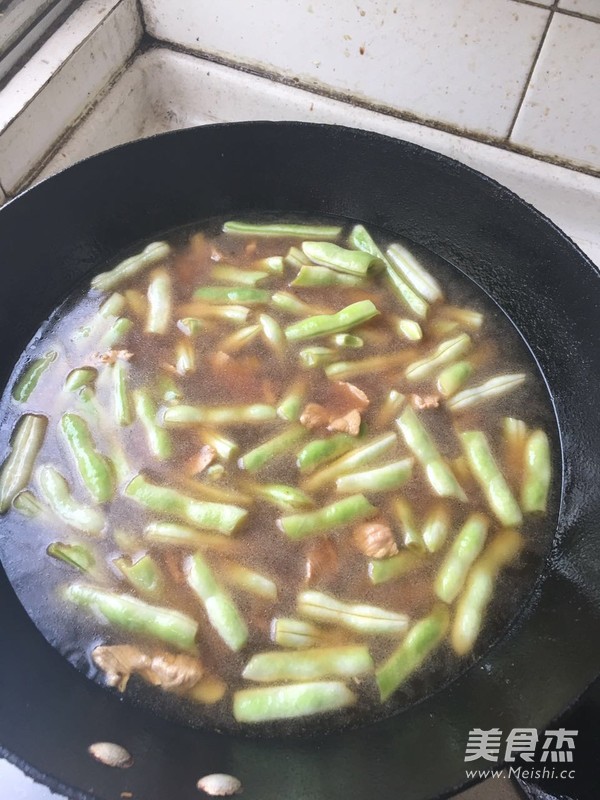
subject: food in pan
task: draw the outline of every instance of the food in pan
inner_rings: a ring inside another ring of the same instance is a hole
[[[534,527],[547,511],[551,487],[551,450],[536,377],[515,331],[458,275],[435,275],[404,244],[387,242],[361,226],[230,221],[152,243],[92,280],[90,290],[74,298],[32,342],[3,400],[5,427],[15,425],[0,476],[0,512],[20,516],[41,583],[52,572],[53,592],[48,602],[58,608],[66,631],[74,629],[85,659],[119,690],[140,681],[201,707],[213,725],[252,725],[336,713],[341,725],[347,709],[385,708],[438,658],[447,677],[462,667],[493,615],[498,583],[527,551]],[[3,552],[20,550],[14,534]]]

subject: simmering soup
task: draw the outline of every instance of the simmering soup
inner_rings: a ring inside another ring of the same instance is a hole
[[[12,432],[0,476],[3,563],[24,605],[49,640],[77,666],[118,691],[146,697],[188,721],[224,729],[294,731],[337,727],[389,714],[449,681],[504,627],[532,580],[531,555],[542,551],[551,490],[551,409],[533,362],[510,323],[472,283],[426,252],[359,225],[215,221],[150,244],[92,281],[90,289],[73,296],[41,330],[18,365],[3,401],[4,429]]]

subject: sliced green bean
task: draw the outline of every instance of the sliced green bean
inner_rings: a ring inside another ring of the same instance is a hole
[[[346,331],[371,319],[380,313],[371,300],[363,300],[349,305],[335,313],[327,315],[319,315],[307,318],[289,326],[285,330],[286,338],[290,341],[300,341],[312,338]]]
[[[426,378],[443,366],[463,356],[470,348],[472,344],[471,338],[466,334],[463,333],[452,339],[442,342],[434,351],[424,358],[414,362],[407,367],[405,371],[406,377],[412,381],[420,381]]]
[[[297,601],[297,609],[299,614],[314,620],[341,626],[362,634],[375,635],[397,635],[404,632],[408,626],[408,619],[406,615],[373,606],[361,604],[351,604],[340,601],[333,597],[324,593],[315,591],[304,591],[299,594]]]
[[[501,523],[506,526],[519,526],[522,521],[521,511],[513,494],[494,458],[484,433],[479,431],[465,431],[460,434],[461,443],[471,472],[480,486],[492,511]]]
[[[378,259],[371,254],[358,250],[348,250],[330,242],[303,241],[302,246],[302,252],[315,264],[341,272],[365,278],[370,267],[377,263]]]
[[[46,519],[49,523],[55,521],[49,509],[29,490],[21,490],[15,497],[12,502],[12,507],[23,516],[30,518]]]
[[[37,476],[39,485],[42,495],[56,516],[69,526],[90,535],[97,536],[101,535],[105,527],[106,521],[104,513],[100,509],[84,505],[75,499],[72,495],[67,481],[59,471],[50,465],[45,465],[39,468]]]
[[[241,325],[246,323],[251,309],[242,305],[217,305],[197,302],[180,307],[181,312],[193,315],[193,317],[201,317],[209,320],[214,319],[231,323],[235,325]]]
[[[29,363],[27,367],[13,387],[12,392],[13,399],[17,402],[26,402],[38,385],[40,381],[51,365],[58,357],[57,351],[51,350],[41,357],[36,359]]]
[[[431,304],[443,299],[443,293],[441,287],[437,281],[419,262],[406,248],[401,245],[396,243],[389,247],[386,254],[388,258],[403,277],[418,294]]]
[[[241,285],[254,286],[269,276],[268,272],[263,271],[240,269],[232,266],[220,264],[214,267],[211,272],[212,278],[216,280]]]
[[[389,422],[397,417],[405,402],[406,397],[395,389],[391,389],[388,393],[385,400],[380,409],[377,416],[377,424],[381,426],[388,424]]]
[[[345,708],[356,704],[356,697],[343,683],[335,681],[318,681],[286,685],[238,690],[233,696],[233,713],[236,721],[243,723],[257,723],[283,719],[297,718],[320,714]]]
[[[396,329],[398,333],[408,340],[413,342],[420,341],[423,337],[423,331],[421,325],[417,322],[413,320],[400,318],[396,324]]]
[[[310,315],[326,314],[333,313],[326,309],[306,303],[298,298],[294,295],[287,292],[281,291],[273,294],[271,298],[271,303],[279,309],[295,316],[306,317]]]
[[[490,379],[478,386],[469,388],[455,395],[446,404],[449,409],[454,412],[462,411],[478,404],[483,401],[503,395],[521,386],[526,381],[526,376],[523,372],[518,374],[501,375]]]
[[[285,512],[289,512],[308,509],[314,507],[315,504],[313,499],[303,491],[295,487],[282,484],[251,484],[248,488],[252,494],[270,503]]]
[[[267,600],[274,602],[277,600],[277,586],[274,581],[267,577],[238,563],[228,561],[220,564],[219,569],[219,573],[227,583],[261,598]]]
[[[152,600],[161,600],[165,592],[165,581],[160,569],[155,561],[150,555],[146,554],[134,562],[130,558],[122,557],[113,560],[113,564],[123,575],[136,591]]]
[[[473,371],[473,367],[469,361],[460,361],[450,365],[441,371],[437,380],[437,389],[446,399],[455,394],[461,388],[471,375]]]
[[[304,266],[310,264],[309,260],[299,248],[292,246],[286,255],[284,261],[287,266],[299,270]]]
[[[127,305],[126,297],[118,292],[114,292],[102,303],[98,311],[99,315],[106,319],[108,319],[113,316],[118,317],[125,309]]]
[[[221,432],[206,428],[202,428],[200,435],[202,441],[214,449],[222,460],[227,461],[237,453],[239,449],[237,443],[230,438],[223,435]]]
[[[114,289],[123,282],[132,278],[146,268],[164,260],[170,253],[171,249],[169,244],[165,242],[152,242],[143,251],[121,262],[110,271],[95,276],[91,282],[92,288],[102,291],[108,291]]]
[[[261,325],[254,324],[235,331],[224,339],[219,345],[218,349],[223,352],[230,353],[234,353],[239,351],[256,339],[263,329]]]
[[[396,423],[407,445],[414,455],[424,468],[426,476],[435,493],[443,497],[453,497],[466,502],[466,496],[449,466],[445,462],[427,431],[411,407],[407,406],[397,419]]]
[[[343,229],[339,226],[334,226],[286,223],[266,223],[258,224],[239,221],[226,221],[223,225],[223,231],[227,233],[240,234],[260,237],[297,238],[305,238],[309,236],[313,238],[334,239],[338,237]]]
[[[313,346],[301,349],[298,354],[300,362],[304,368],[317,368],[332,363],[338,356],[338,352],[330,347],[318,346]]]
[[[314,511],[310,511],[282,517],[277,522],[279,528],[291,539],[301,539],[337,528],[369,517],[375,514],[377,510],[362,494],[356,494]]]
[[[260,259],[254,262],[253,266],[262,270],[263,269],[273,274],[282,275],[284,270],[284,259],[280,256],[272,256]]]
[[[30,479],[36,459],[43,443],[47,427],[48,421],[45,416],[30,414],[24,414],[18,421],[11,440],[11,451],[4,463],[0,472],[0,514],[5,513],[19,492],[26,487]]]
[[[123,426],[129,426],[133,420],[133,412],[127,385],[127,367],[122,361],[117,360],[111,368],[113,405],[115,419],[118,425]]]
[[[425,319],[429,310],[429,304],[415,292],[412,288],[398,273],[390,261],[386,259],[386,277],[388,284],[399,301],[411,312],[421,320]]]
[[[277,321],[269,315],[265,314],[261,314],[258,319],[262,329],[264,339],[279,358],[283,357],[286,347],[286,339],[283,330]]]
[[[98,370],[95,368],[87,366],[83,367],[77,368],[69,372],[65,380],[64,388],[68,391],[74,392],[79,390],[84,387],[91,387],[93,388],[98,376]]]
[[[217,582],[211,569],[201,554],[197,552],[186,561],[186,576],[188,584],[201,601],[204,607],[211,625],[229,648],[236,652],[243,648],[248,638],[248,629],[244,620],[233,601]]]
[[[323,643],[326,637],[322,630],[311,623],[305,621],[292,618],[280,618],[273,619],[271,626],[271,637],[274,642],[282,647],[295,648],[300,649],[314,646]]]
[[[349,274],[342,272],[338,272],[328,267],[324,267],[312,265],[300,265],[299,271],[295,279],[291,281],[290,286],[303,288],[326,287],[359,287],[364,285],[364,278],[359,275]]]
[[[154,512],[166,514],[178,518],[191,525],[196,527],[229,535],[235,531],[247,517],[248,511],[235,505],[196,500],[172,488],[153,484],[138,474],[125,488],[124,494],[138,503]]]
[[[386,465],[368,470],[347,474],[338,478],[335,483],[337,491],[343,493],[351,493],[359,491],[370,493],[376,493],[392,491],[397,489],[409,480],[412,475],[412,468],[415,461],[411,458],[407,458]]]
[[[418,552],[414,551],[404,550],[396,555],[383,559],[371,559],[368,564],[368,576],[372,584],[377,585],[388,582],[409,573],[419,566],[423,564],[423,558]]]
[[[369,254],[374,258],[381,262],[385,263],[385,257],[380,249],[365,228],[361,225],[355,225],[352,229],[348,238],[349,244],[354,248]]]
[[[363,339],[357,335],[345,333],[341,333],[331,336],[331,343],[336,347],[343,347],[353,349],[359,349],[363,347],[364,343]]]
[[[173,453],[173,449],[170,435],[168,431],[158,425],[156,421],[157,415],[157,409],[150,396],[146,391],[139,389],[133,392],[132,396],[136,414],[144,429],[149,450],[154,457],[160,460],[165,460],[170,458]]]
[[[327,366],[325,372],[328,378],[338,380],[346,380],[358,376],[362,376],[374,373],[387,371],[396,367],[406,362],[407,357],[406,353],[401,352],[382,356],[376,356],[352,361],[336,362]]]
[[[426,518],[423,527],[422,538],[426,548],[430,553],[435,553],[439,551],[445,543],[449,533],[450,527],[450,516],[448,510],[443,506],[437,505],[431,511]]]
[[[313,440],[307,444],[299,451],[296,463],[301,473],[308,474],[313,472],[316,468],[328,463],[351,450],[356,446],[356,438],[346,433],[339,433],[333,435],[328,438]]]
[[[448,610],[444,607],[436,607],[431,614],[417,621],[410,629],[404,640],[383,665],[376,670],[376,678],[382,702],[386,700],[422,665],[432,652],[441,642],[445,636],[449,626],[449,617]]]
[[[198,425],[226,425],[259,424],[276,418],[276,409],[272,406],[264,404],[254,404],[243,406],[221,406],[213,407],[180,405],[170,407],[163,412],[163,422],[166,427],[186,427]]]
[[[483,514],[472,514],[467,519],[451,546],[449,551],[441,566],[434,583],[434,591],[439,599],[449,604],[454,600],[461,591],[470,568],[479,555],[485,543],[489,526],[489,521]]]
[[[305,481],[304,488],[308,491],[314,491],[344,475],[349,473],[357,468],[365,466],[371,463],[376,459],[385,455],[397,446],[397,436],[391,432],[379,436],[352,450],[339,458],[329,465],[316,472]]]
[[[188,337],[194,338],[200,335],[205,329],[205,325],[202,320],[196,317],[186,317],[184,318],[180,318],[177,322],[177,328]]]
[[[120,317],[113,323],[105,334],[101,338],[99,344],[100,351],[106,349],[108,350],[113,348],[131,331],[135,324],[128,318],[124,317]]]
[[[183,395],[182,391],[174,380],[170,375],[163,374],[159,376],[157,386],[158,394],[161,400],[170,405],[179,403],[183,400]]]
[[[187,338],[176,343],[175,348],[175,369],[178,375],[185,376],[190,374],[196,371],[196,354],[194,344]]]
[[[147,293],[148,305],[148,312],[145,330],[146,333],[157,334],[165,334],[168,330],[171,319],[172,299],[172,282],[170,273],[163,269],[153,271],[149,284]]]
[[[98,452],[87,423],[79,416],[73,413],[64,413],[60,422],[60,428],[73,458],[75,465],[84,484],[95,501],[101,503],[111,500],[115,491],[115,470],[111,460]]]
[[[147,525],[144,530],[144,538],[152,544],[197,550],[202,549],[231,550],[234,545],[234,541],[219,534],[208,534],[180,524],[165,522],[154,522]]]
[[[524,512],[545,512],[550,488],[552,474],[551,455],[548,437],[544,431],[535,429],[527,439],[524,450],[524,465],[521,489],[521,505]]]
[[[306,393],[306,381],[303,379],[294,382],[288,390],[283,398],[277,408],[277,416],[285,420],[292,422],[298,421],[305,403]]]
[[[68,586],[64,593],[65,599],[90,610],[103,617],[111,624],[118,626],[131,633],[162,641],[180,650],[195,651],[195,640],[198,624],[194,619],[174,609],[154,606],[133,597],[108,591],[87,584],[75,583]]]
[[[363,645],[342,645],[330,647],[318,647],[303,651],[271,651],[254,654],[242,672],[243,679],[265,683],[285,681],[307,681],[333,677],[348,678],[357,677],[374,672],[374,666],[368,648]]]
[[[193,294],[194,299],[200,300],[212,304],[241,305],[254,305],[267,303],[271,299],[271,294],[266,290],[246,286],[236,287],[210,286],[205,286],[195,290]]]
[[[290,451],[292,448],[308,435],[308,430],[303,426],[298,424],[294,424],[275,437],[269,439],[242,456],[238,461],[239,468],[251,472],[256,472],[275,458]]]
[[[90,548],[82,544],[54,542],[47,547],[46,552],[49,556],[66,564],[84,573],[93,574],[96,563],[96,559]]]
[[[422,535],[416,523],[413,510],[411,505],[405,498],[399,497],[393,501],[392,506],[394,513],[402,528],[402,533],[403,543],[406,548],[418,552],[423,552],[425,548]]]
[[[492,597],[499,572],[515,558],[523,546],[523,540],[520,534],[513,530],[505,530],[500,532],[484,551],[481,557],[475,564],[469,574],[465,588],[458,602],[451,632],[451,641],[453,649],[458,655],[463,656],[471,650],[481,629],[485,612]]]
[[[522,479],[525,446],[528,436],[528,428],[524,421],[511,417],[503,418],[503,435],[504,457],[505,464],[508,474],[515,482],[520,483]]]
[[[485,317],[479,312],[467,309],[445,305],[443,307],[443,314],[447,317],[466,327],[477,331],[482,325]]]

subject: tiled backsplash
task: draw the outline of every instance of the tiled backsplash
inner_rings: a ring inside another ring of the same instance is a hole
[[[275,0],[255,0],[250,4],[237,0],[141,0],[147,29],[151,36],[183,48],[255,70],[323,92],[463,133],[593,170],[600,170],[600,114],[596,113],[600,92],[600,0],[534,0]]]

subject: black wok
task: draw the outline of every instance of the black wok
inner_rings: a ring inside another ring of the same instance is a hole
[[[112,261],[135,242],[154,239],[160,232],[210,216],[269,211],[345,216],[384,228],[428,247],[474,279],[501,306],[525,338],[539,364],[554,402],[563,455],[562,492],[557,530],[543,572],[512,625],[485,654],[449,686],[388,720],[360,729],[320,738],[259,740],[199,731],[162,719],[108,693],[75,671],[43,638],[25,614],[3,572],[0,581],[0,751],[32,775],[71,797],[114,799],[127,790],[140,800],[197,799],[196,779],[213,771],[233,773],[243,782],[247,800],[365,800],[369,798],[415,800],[439,796],[465,782],[464,746],[471,728],[546,727],[591,681],[600,669],[600,416],[594,390],[600,383],[600,353],[597,346],[600,280],[593,266],[557,228],[508,190],[450,159],[406,143],[371,134],[333,127],[283,123],[251,123],[191,129],[127,145],[79,164],[22,195],[0,211],[0,254],[2,261],[0,332],[2,385],[33,332],[78,281]],[[119,741],[134,755],[135,765],[126,772],[108,769],[87,757],[86,746],[97,740]]]

